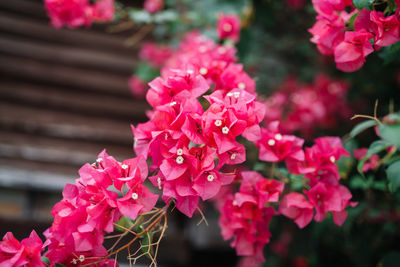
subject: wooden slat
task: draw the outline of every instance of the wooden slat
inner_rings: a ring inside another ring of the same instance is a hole
[[[66,29],[55,29],[35,19],[29,18],[22,16],[11,15],[8,13],[0,11],[0,31],[22,36],[29,37],[33,39],[46,41],[61,44],[66,44],[77,47],[82,47],[100,50],[106,50],[111,51],[116,54],[129,55],[136,55],[139,45],[132,47],[126,47],[124,44],[125,38],[120,36],[108,34],[108,35],[97,33],[82,29],[76,29],[72,30]]]
[[[56,45],[44,42],[38,42],[30,40],[26,38],[18,38],[8,35],[0,34],[0,52],[10,55],[13,55],[41,61],[49,62],[71,66],[81,67],[102,70],[130,75],[133,69],[135,61],[134,57],[129,57],[113,54],[106,51],[104,52],[94,51],[90,49],[86,49],[76,48],[64,45]]]
[[[33,105],[61,110],[72,111],[76,113],[95,115],[105,117],[135,121],[142,121],[146,120],[144,113],[149,107],[145,101],[128,97],[123,97],[104,95],[98,93],[88,92],[77,90],[73,90],[69,88],[65,89],[58,87],[49,87],[49,86],[13,81],[0,82],[0,98],[11,102],[26,103],[26,105]]]
[[[21,133],[11,132],[0,130],[0,157],[7,158],[18,158],[26,160],[31,160],[37,162],[41,162],[73,165],[78,167],[88,162],[93,162],[98,154],[106,147],[108,152],[117,158],[121,158],[121,159],[133,157],[133,152],[131,146],[127,145],[117,145],[99,142],[97,143],[85,142],[76,140],[56,138],[50,138],[43,136],[32,135]]]
[[[73,139],[85,140],[95,142],[106,142],[130,146],[132,138],[129,122],[120,122],[113,120],[102,118],[90,117],[73,114],[66,112],[36,108],[0,102],[0,126],[4,129],[10,129],[22,131],[32,134],[38,134]]]
[[[0,1],[0,9],[9,11],[34,17],[43,19],[47,19],[47,16],[44,7],[44,1],[21,0],[12,0],[10,1]]]
[[[120,75],[104,72],[68,67],[62,65],[58,65],[22,58],[8,56],[0,54],[0,74],[10,75],[19,79],[27,79],[56,85],[79,88],[79,89],[96,91],[125,96],[130,96],[128,85],[129,75]]]

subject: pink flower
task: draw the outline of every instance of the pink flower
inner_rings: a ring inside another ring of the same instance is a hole
[[[365,57],[373,52],[373,48],[369,40],[373,38],[373,34],[370,33],[365,30],[361,30],[356,32],[351,32],[349,31],[345,32],[345,40],[336,47],[334,52],[335,60],[338,69],[346,72],[350,72],[355,71],[361,68],[365,61]]]
[[[129,80],[129,84],[130,90],[133,96],[137,98],[142,98],[145,96],[147,87],[146,86],[146,85],[138,76],[132,75]]]
[[[393,15],[385,17],[383,13],[378,11],[372,11],[370,13],[371,27],[372,31],[375,35],[375,47],[378,51],[380,47],[384,47],[389,46],[399,41],[400,39],[399,33],[400,29],[400,22],[398,18],[398,14]]]
[[[268,129],[262,129],[261,134],[261,139],[257,142],[257,146],[259,149],[259,159],[263,161],[275,162],[279,162],[285,160],[296,160],[300,161],[304,160],[304,151],[302,150],[303,140],[292,135],[282,135],[278,130],[279,122],[274,121],[276,122],[272,122],[268,125]]]
[[[43,249],[43,243],[34,230],[32,231],[29,237],[24,239],[20,242],[15,238],[11,232],[6,233],[1,242],[0,240],[0,267],[17,267],[21,266],[30,267],[44,267],[45,265],[41,260],[41,253]]]
[[[294,220],[297,225],[301,228],[303,228],[310,223],[312,219],[314,214],[313,209],[313,205],[308,201],[304,195],[294,192],[293,192],[284,196],[280,204],[279,210],[281,214],[285,216]]]
[[[162,10],[164,6],[164,0],[145,0],[144,5],[144,9],[150,13],[156,13]]]
[[[339,44],[344,40],[344,33],[345,27],[344,22],[341,26],[336,26],[331,23],[328,20],[322,19],[317,21],[314,25],[309,31],[313,36],[311,39],[311,42],[315,43],[318,49],[322,54],[329,55],[333,54],[334,50],[337,46]]]
[[[379,165],[379,155],[375,154],[376,155],[373,155],[365,161],[364,166],[363,164],[362,170],[363,172],[367,172],[369,170],[375,170]],[[365,155],[366,156],[368,149],[366,148],[361,148],[353,151],[354,155],[354,157],[358,160],[362,159]]]
[[[148,61],[151,65],[151,66],[155,68],[159,68],[163,66],[166,62],[172,55],[172,50],[169,46],[163,45],[158,45],[154,43],[150,42],[146,42],[144,43],[143,43],[139,52],[139,57],[141,60]],[[150,2],[152,1],[148,1],[146,2]]]
[[[238,16],[234,15],[220,14],[217,23],[217,30],[219,39],[224,39],[228,38],[234,41],[234,42],[238,42],[239,41],[240,31],[240,20]]]
[[[99,0],[94,3],[92,7],[93,9],[92,19],[96,21],[109,21],[113,19],[114,15],[114,0]]]

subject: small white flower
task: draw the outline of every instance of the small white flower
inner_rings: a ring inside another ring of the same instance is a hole
[[[242,82],[241,81],[238,85],[238,88],[242,90],[244,90],[246,87],[246,85]]]
[[[199,73],[202,75],[206,75],[208,72],[207,68],[202,67],[201,69],[200,67]]]
[[[222,128],[222,133],[224,134],[228,134],[229,132],[229,128],[225,126],[225,127]]]
[[[207,51],[207,47],[205,46],[200,46],[199,48],[199,52],[202,53],[203,53]]]
[[[181,148],[177,150],[177,155],[183,155],[183,150]]]
[[[278,134],[275,135],[275,139],[279,141],[280,140],[282,140],[282,135],[278,133]]]
[[[211,174],[207,176],[207,180],[210,182],[212,182],[214,180],[214,176]]]
[[[236,153],[231,154],[231,158],[230,156],[231,160],[234,160],[236,157]]]
[[[275,145],[276,141],[275,143],[275,140],[271,139],[268,140],[268,145],[271,146]]]
[[[230,32],[232,29],[232,25],[228,23],[224,23],[223,28],[224,31],[226,32]]]
[[[331,162],[334,163],[336,162],[334,161],[336,161],[334,156],[331,156],[330,159]]]
[[[233,200],[232,204],[235,206],[239,205],[238,204],[236,200]]]
[[[219,47],[218,49],[218,53],[223,54],[227,53],[226,52],[226,48],[224,47]]]
[[[229,92],[230,93],[227,93],[228,98],[229,97],[233,96],[233,93]]]
[[[170,103],[170,105],[171,107],[177,104],[174,100],[173,102]]]
[[[193,70],[187,70],[188,75],[189,74],[193,74],[194,73]]]
[[[75,265],[79,262],[78,261],[77,259],[74,259],[70,262]]]
[[[132,193],[132,199],[137,200],[138,198],[138,194],[136,193]]]
[[[222,121],[220,120],[216,120],[215,123],[216,126],[218,127],[222,125]]]
[[[240,96],[240,92],[234,92],[233,94],[235,98],[239,98]]]
[[[101,158],[99,158],[95,161],[98,163],[102,162],[104,160]]]
[[[179,156],[176,158],[176,162],[179,164],[182,164],[184,160],[185,159],[181,156]]]
[[[123,165],[122,163],[121,168],[125,170],[128,169],[128,165],[124,164]]]
[[[79,257],[79,261],[82,262],[85,260],[85,256],[84,255],[80,255]]]
[[[157,179],[158,188],[161,190],[162,189],[161,186],[161,179],[159,176]]]

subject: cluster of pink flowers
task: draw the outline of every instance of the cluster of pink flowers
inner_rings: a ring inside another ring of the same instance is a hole
[[[16,239],[11,232],[6,233],[1,242],[0,240],[0,266],[3,267],[17,266],[32,267],[45,267],[45,265],[41,259],[41,253],[43,249],[43,243],[35,231],[32,231],[29,237],[24,239],[20,242]]]
[[[333,54],[338,69],[347,72],[352,72],[361,68],[365,62],[365,58],[375,50],[394,44],[400,40],[400,22],[398,13],[398,9],[391,15],[387,15],[380,11],[370,11],[366,9],[360,10],[355,9],[351,0],[314,0],[312,1],[317,14],[317,21],[310,31],[313,36],[311,41],[316,44],[318,49],[322,54],[329,55]]]
[[[133,220],[140,214],[150,211],[155,205],[159,196],[150,192],[143,184],[148,174],[147,164],[143,156],[118,162],[113,157],[108,155],[104,151],[98,155],[97,163],[84,165],[79,171],[80,176],[74,184],[67,184],[63,191],[63,199],[55,205],[52,211],[54,218],[53,224],[44,234],[47,239],[44,245],[48,248],[45,256],[49,259],[52,267],[56,262],[69,266],[78,266],[92,262],[97,262],[99,257],[107,256],[107,251],[103,246],[104,235],[113,231],[114,227],[113,223],[117,222],[123,215]],[[116,266],[114,260],[104,259],[96,266]],[[115,190],[109,189],[113,187]]]
[[[260,128],[259,124],[264,117],[264,108],[262,103],[257,101],[254,82],[243,70],[241,65],[234,63],[235,57],[235,49],[230,46],[217,45],[211,40],[195,32],[187,34],[178,50],[168,61],[166,65],[162,70],[162,77],[158,77],[149,83],[150,88],[146,95],[146,99],[153,109],[147,113],[150,120],[133,128],[135,140],[134,147],[136,154],[152,158],[152,168],[157,174],[149,178],[153,184],[162,190],[162,197],[167,203],[171,197],[176,199],[176,205],[179,210],[188,216],[192,216],[198,205],[199,199],[207,200],[215,196],[219,191],[222,185],[231,184],[234,175],[220,170],[226,165],[238,164],[244,162],[246,157],[244,146],[236,140],[240,135],[254,142],[260,135]],[[204,108],[199,98],[212,89],[212,93],[203,97],[208,103],[203,102]]]
[[[93,3],[89,0],[44,0],[46,9],[49,16],[51,20],[51,24],[56,28],[60,28],[66,26],[70,28],[74,28],[82,26],[90,26],[93,21],[109,21],[113,19],[114,15],[114,0],[100,0]]]
[[[155,68],[161,68],[165,63],[172,55],[173,51],[169,46],[165,45],[157,45],[156,43],[150,42],[146,42],[144,43],[143,43],[139,52],[139,58],[142,60],[149,62],[150,65]]]
[[[265,119],[268,122],[276,120],[280,120],[280,129],[286,133],[300,132],[303,136],[308,137],[312,136],[317,129],[332,129],[338,125],[342,120],[347,119],[351,113],[349,105],[347,101],[347,94],[349,86],[345,81],[332,79],[324,75],[318,75],[312,84],[301,84],[296,78],[290,78],[286,80],[280,88],[265,101],[266,108]]]
[[[336,137],[323,137],[315,139],[315,145],[303,149],[303,140],[295,136],[282,134],[278,128],[278,122],[271,122],[269,126],[261,131],[261,138],[255,142],[259,150],[259,160],[278,163],[284,161],[289,172],[296,175],[304,175],[304,187],[309,189],[304,190],[302,194],[298,192],[290,192],[286,194],[279,200],[284,188],[283,182],[263,178],[258,172],[244,171],[240,172],[241,185],[238,193],[226,193],[218,208],[221,213],[220,224],[224,239],[233,239],[231,246],[235,247],[238,255],[250,257],[256,262],[265,261],[262,253],[263,247],[269,240],[270,234],[268,230],[268,225],[272,216],[280,214],[292,219],[301,229],[310,223],[312,219],[319,222],[323,220],[328,212],[332,213],[334,222],[338,225],[342,225],[347,217],[346,207],[358,204],[349,200],[353,197],[345,186],[339,184],[340,176],[335,162],[343,156],[349,156],[348,152],[343,148],[340,139]],[[279,211],[275,210],[270,203],[279,202]]]

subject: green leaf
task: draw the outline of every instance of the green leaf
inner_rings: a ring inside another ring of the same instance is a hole
[[[362,10],[360,9],[366,8],[370,10],[371,10],[371,5],[376,1],[374,0],[353,0],[353,4],[357,9]]]
[[[64,265],[59,263],[55,263],[55,267],[67,267]]]
[[[153,234],[152,232],[148,233],[148,231],[146,234],[142,236],[143,238],[141,243],[142,247],[141,249],[143,253],[151,253],[151,246],[153,238]],[[147,254],[146,254],[149,258],[151,256]]]
[[[126,231],[122,228],[117,226],[119,225],[127,229],[130,229],[134,223],[134,221],[129,218],[125,216],[123,216],[117,223],[116,221],[115,230],[122,232],[124,232]]]
[[[391,184],[392,191],[396,191],[400,186],[400,161],[396,161],[388,167],[386,171],[387,177]]]
[[[355,176],[350,179],[350,183],[349,186],[353,189],[358,189],[365,190],[369,188],[369,180],[365,179],[358,175],[356,176]]]
[[[388,47],[384,47],[380,50],[379,55],[379,57],[383,59],[384,65],[387,65],[391,63],[397,59],[400,55],[400,42],[398,42]]]
[[[377,154],[382,151],[386,149],[387,147],[391,146],[391,143],[388,142],[383,140],[380,140],[373,142],[370,146],[367,152],[366,156],[363,157],[359,162],[357,166],[357,170],[363,175],[362,169],[366,160],[369,159],[372,155]]]
[[[143,61],[138,64],[137,65],[135,69],[135,75],[136,75],[142,80],[146,82],[148,82],[159,76],[160,72],[156,69],[152,67],[147,62],[143,62]]]
[[[353,138],[365,130],[378,124],[377,123],[375,120],[368,120],[366,121],[365,121],[356,125],[352,130],[350,133],[350,137]]]
[[[379,125],[379,131],[382,138],[391,143],[399,148],[400,148],[400,124],[394,124],[390,125],[382,124],[383,125]]]
[[[48,258],[44,256],[41,257],[42,262],[46,264],[46,265],[50,265],[50,262]]]
[[[136,9],[132,8],[133,9],[128,10],[129,17],[136,23],[140,24],[144,24],[152,22],[152,18],[151,14],[144,10],[140,9]]]
[[[359,13],[358,12],[354,14],[350,17],[350,18],[347,23],[349,25],[347,26],[351,28],[350,29],[354,30],[354,22]]]

